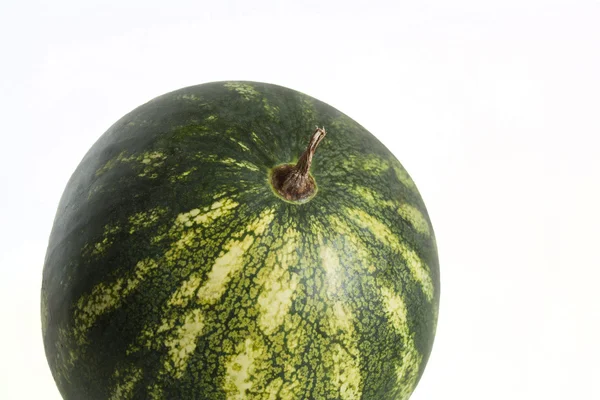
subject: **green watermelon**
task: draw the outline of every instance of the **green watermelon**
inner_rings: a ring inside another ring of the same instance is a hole
[[[156,98],[123,117],[94,144],[71,177],[59,204],[46,254],[41,295],[42,330],[47,359],[58,388],[65,399],[409,399],[423,372],[434,341],[440,292],[436,241],[422,198],[405,169],[379,141],[355,121],[330,106],[304,94],[275,85],[250,82],[216,82],[181,89]]]

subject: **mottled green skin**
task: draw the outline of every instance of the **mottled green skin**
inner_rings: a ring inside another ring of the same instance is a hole
[[[270,368],[253,366],[248,375],[263,374],[242,393],[248,398],[274,398],[331,399],[341,398],[400,399],[408,397],[423,372],[434,338],[439,297],[439,277],[435,238],[420,195],[394,156],[364,128],[334,108],[298,92],[274,85],[245,82],[230,83],[218,82],[186,88],[158,97],[123,117],[106,132],[88,152],[69,181],[59,205],[45,260],[42,290],[42,317],[47,360],[64,399],[136,398],[201,399],[243,398],[228,390],[227,365],[240,352],[247,337],[268,356]],[[274,195],[269,183],[269,171],[278,164],[295,162],[304,149],[316,125],[325,126],[328,133],[315,154],[311,172],[319,188],[315,197],[305,204],[291,204]],[[191,276],[201,285],[206,282],[215,262],[238,231],[239,242],[248,237],[252,242],[242,258],[244,266],[230,274],[216,301],[187,300],[176,306],[168,304]],[[259,319],[267,312],[255,304],[268,288],[260,269],[284,264],[295,284],[292,296],[279,317]],[[350,210],[361,210],[383,224],[425,263],[433,290],[430,299],[413,275],[398,245],[386,245],[382,229],[366,228]],[[202,330],[192,341],[195,345],[179,368],[172,369],[168,342],[185,337],[181,327],[195,309],[202,317]],[[196,208],[205,213],[219,199],[231,199],[238,205],[212,221],[190,228],[175,221]],[[406,307],[406,336],[393,323],[379,288],[386,287],[402,299]],[[360,377],[351,394],[339,385],[351,373],[339,370],[333,383],[332,348],[345,350],[345,366],[351,366]],[[412,380],[402,383],[395,371],[411,361],[401,359],[408,350],[408,336],[421,360]],[[396,209],[404,203],[421,212],[426,230],[418,229]],[[334,252],[339,258],[335,285],[323,267],[324,256]],[[263,231],[252,232],[247,226],[266,210],[275,212]],[[290,226],[296,234],[289,264],[281,254]],[[141,260],[153,260],[156,267],[134,272]],[[333,308],[346,310],[343,318],[331,324]],[[285,321],[266,330],[259,324],[278,319]],[[112,287],[107,303],[98,303],[105,288]],[[120,276],[130,280],[130,287],[116,283]],[[152,333],[144,345],[140,338],[143,331]],[[160,331],[161,319],[173,325]],[[82,306],[95,310],[82,314]],[[185,236],[187,244],[176,247]]]

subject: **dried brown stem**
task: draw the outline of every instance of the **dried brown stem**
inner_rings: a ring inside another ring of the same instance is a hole
[[[301,202],[310,198],[316,191],[316,185],[313,178],[310,176],[309,172],[313,156],[319,144],[325,136],[326,132],[324,128],[317,127],[311,138],[307,148],[299,159],[296,165],[289,164],[280,166],[274,169],[272,175],[272,184],[276,191],[284,198],[290,201]]]

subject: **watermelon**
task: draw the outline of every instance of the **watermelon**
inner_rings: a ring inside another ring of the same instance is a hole
[[[71,177],[58,206],[44,264],[41,297],[42,330],[47,360],[61,395],[67,399],[408,399],[423,373],[434,341],[440,293],[439,270],[435,237],[423,200],[410,176],[390,151],[363,127],[329,105],[294,90],[263,83],[238,81],[208,83],[171,92],[144,104],[116,122],[89,150]]]

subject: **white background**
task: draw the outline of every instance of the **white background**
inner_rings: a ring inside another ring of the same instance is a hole
[[[3,0],[0,9],[0,399],[59,399],[43,351],[39,312],[39,292],[45,250],[56,207],[67,180],[88,148],[116,119],[157,95],[185,86],[217,80],[238,79],[272,82],[304,92],[339,108],[368,129],[393,151],[415,180],[427,204],[438,240],[442,277],[441,311],[436,341],[430,362],[412,400],[600,399],[600,255],[600,2],[596,1],[319,1],[38,1]]]

